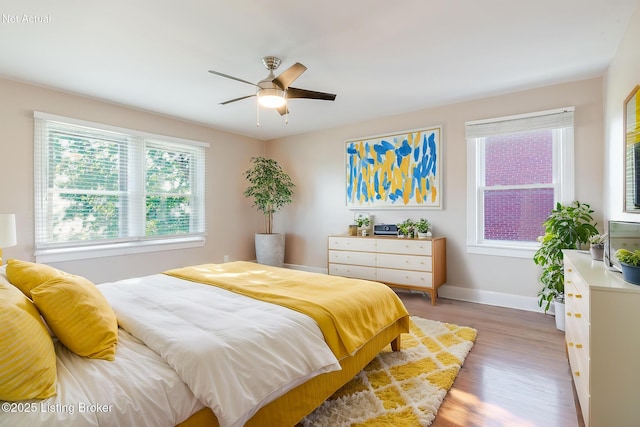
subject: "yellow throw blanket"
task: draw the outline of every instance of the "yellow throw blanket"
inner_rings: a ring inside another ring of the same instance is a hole
[[[351,355],[375,335],[399,319],[408,333],[409,321],[409,314],[401,301],[389,287],[380,283],[267,266],[249,262],[238,261],[224,264],[206,264],[175,269],[164,272],[164,274],[191,281],[215,286],[250,297],[283,306],[305,314],[313,318],[318,324],[327,343],[338,359]]]

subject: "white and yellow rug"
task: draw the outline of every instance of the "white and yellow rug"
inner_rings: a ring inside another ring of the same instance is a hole
[[[384,350],[359,374],[311,414],[302,421],[304,427],[390,426],[398,427],[423,426],[430,426],[439,407],[455,379],[477,336],[475,329],[420,318],[413,316],[411,324],[410,334],[402,334],[402,352],[392,352],[390,347]]]

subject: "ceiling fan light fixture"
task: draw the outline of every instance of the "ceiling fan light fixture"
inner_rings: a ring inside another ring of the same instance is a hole
[[[283,90],[276,88],[264,88],[259,90],[257,94],[258,98],[258,103],[262,106],[268,108],[277,108],[281,107],[285,105],[286,101]]]

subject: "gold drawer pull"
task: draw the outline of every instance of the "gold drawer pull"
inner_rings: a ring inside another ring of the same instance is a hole
[[[572,293],[568,293],[567,296],[569,297],[573,297],[573,294]]]
[[[568,284],[571,284],[573,282],[569,280],[566,280],[567,285]]]
[[[572,272],[572,269],[570,268],[567,269],[568,272]]]
[[[579,349],[582,349],[583,347],[583,345],[581,344],[576,344],[576,345],[575,347]]]
[[[575,345],[571,342],[569,342],[568,345],[569,347],[573,347]]]
[[[582,295],[580,294],[576,294],[575,297],[578,298],[582,298]]]
[[[577,318],[581,318],[581,314],[580,313],[576,313],[575,316]]]
[[[580,376],[580,371],[577,371],[573,374],[576,376]]]
[[[572,313],[571,312],[567,312],[567,316],[570,317],[572,316]]]

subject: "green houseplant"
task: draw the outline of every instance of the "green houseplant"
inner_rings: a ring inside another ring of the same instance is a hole
[[[413,234],[414,229],[415,225],[413,221],[410,219],[406,219],[406,220],[402,222],[397,224],[398,232],[398,236],[401,237],[408,236],[406,237],[411,237]]]
[[[265,224],[265,233],[256,233],[256,258],[259,263],[280,266],[284,265],[284,233],[273,234],[273,215],[284,206],[292,202],[293,191],[294,185],[290,177],[275,160],[262,157],[251,157],[253,166],[245,172],[244,176],[250,184],[244,192],[245,197],[253,197],[255,207],[264,214]]]
[[[539,279],[543,286],[538,294],[540,307],[544,306],[544,312],[548,311],[552,302],[557,301],[562,304],[564,300],[564,288],[563,249],[578,249],[580,244],[586,244],[591,236],[598,234],[592,215],[593,211],[588,204],[575,201],[569,205],[558,203],[544,222],[545,234],[538,239],[541,245],[534,255],[533,259],[536,264],[542,267],[542,273]]]
[[[431,227],[431,224],[428,219],[424,218],[420,218],[420,220],[416,223],[415,224],[415,228],[418,233],[418,237],[420,238],[424,238],[428,236],[427,232],[428,233]]]
[[[369,227],[370,223],[370,219],[368,217],[364,216],[358,216],[356,219],[356,224],[358,228]]]
[[[355,221],[357,228],[358,232],[365,236],[368,234],[369,229],[371,222],[370,218],[368,216],[359,214]]]
[[[608,235],[606,234],[598,234],[594,235],[589,238],[590,247],[590,251],[591,255],[594,260],[603,260],[604,251],[604,247],[608,239]]]
[[[640,285],[640,250],[636,250],[632,252],[626,249],[620,249],[616,251],[615,255],[620,262],[624,280],[635,285]]]

